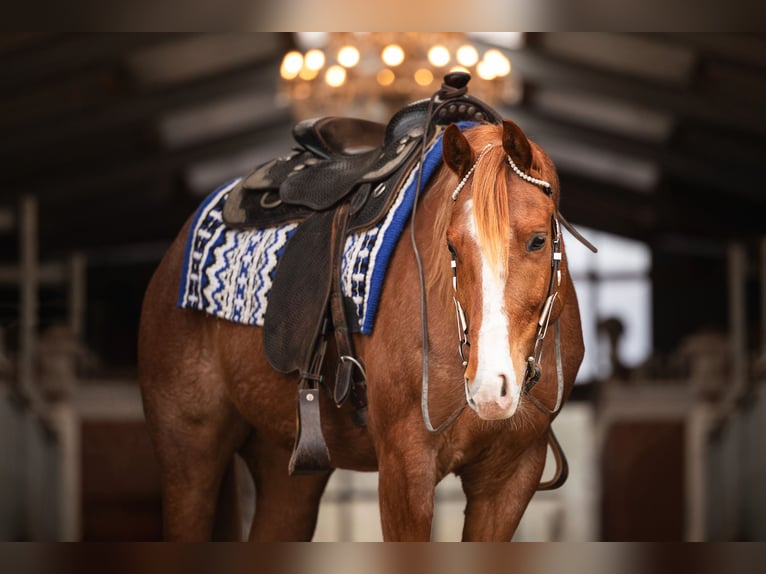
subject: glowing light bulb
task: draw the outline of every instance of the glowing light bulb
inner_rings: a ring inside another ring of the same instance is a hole
[[[429,70],[425,68],[419,68],[414,74],[414,78],[417,84],[424,87],[428,86],[432,83],[434,78],[433,73]]]
[[[312,80],[318,76],[319,70],[310,68],[304,65],[301,69],[298,75],[302,79],[308,81]]]
[[[284,55],[280,70],[281,77],[287,80],[292,80],[297,76],[303,66],[303,58],[302,54],[296,51],[291,51]]]
[[[474,46],[467,44],[459,47],[456,53],[456,57],[459,64],[463,66],[468,67],[475,65],[479,61],[479,56],[478,52]]]
[[[428,59],[431,64],[436,67],[442,67],[449,63],[451,57],[448,49],[441,45],[438,45],[431,47],[428,53]]]
[[[327,84],[331,87],[340,87],[345,83],[346,79],[346,70],[341,66],[337,65],[333,65],[328,68],[325,76],[325,80]]]
[[[509,75],[511,71],[511,63],[504,55],[502,60],[500,60],[499,65],[498,76],[503,77]]]
[[[483,59],[491,68],[494,76],[499,77],[505,76],[509,74],[511,70],[510,61],[505,57],[503,53],[496,49],[489,49],[484,55]]]
[[[392,84],[395,80],[395,76],[394,72],[389,69],[383,69],[378,72],[376,76],[378,83],[382,86],[388,86]]]
[[[339,64],[347,68],[351,68],[358,64],[360,58],[360,54],[357,48],[353,46],[343,46],[339,51],[337,57]]]
[[[381,58],[386,65],[394,67],[400,65],[404,61],[405,55],[403,49],[399,45],[391,44],[384,48],[381,54]]]
[[[496,74],[493,66],[491,61],[489,62],[485,59],[484,59],[477,63],[476,70],[478,75],[481,79],[486,80],[491,80],[495,78]]]
[[[306,53],[304,61],[305,67],[311,70],[318,71],[324,66],[325,62],[325,55],[321,50],[317,49],[311,49]]]

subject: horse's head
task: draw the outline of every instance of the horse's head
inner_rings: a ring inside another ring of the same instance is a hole
[[[541,330],[538,326],[549,296],[558,291],[560,280],[552,265],[558,246],[554,241],[560,239],[557,220],[558,182],[553,164],[541,148],[529,141],[516,123],[505,121],[502,126],[481,126],[462,132],[454,124],[446,129],[443,141],[443,161],[460,181],[452,195],[454,204],[445,226],[447,247],[451,253],[456,280],[455,300],[459,326],[464,315],[470,349],[464,359],[466,392],[479,416],[485,419],[504,419],[513,416],[519,407],[530,355]],[[560,313],[561,302],[555,302],[555,296],[551,321]]]

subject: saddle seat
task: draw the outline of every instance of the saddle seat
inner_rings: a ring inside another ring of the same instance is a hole
[[[357,118],[329,116],[301,121],[293,127],[293,137],[298,144],[318,157],[327,159],[339,156],[355,156],[371,152],[382,147],[386,126],[379,123]]]

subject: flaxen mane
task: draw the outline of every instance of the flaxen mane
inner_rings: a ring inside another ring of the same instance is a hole
[[[511,179],[516,177],[507,162],[506,153],[502,146],[502,126],[484,125],[463,132],[476,152],[488,144],[493,144],[478,163],[471,177],[471,196],[473,200],[473,210],[478,236],[490,266],[499,271],[505,267],[501,264],[508,259],[510,237]],[[445,245],[447,228],[451,216],[452,202],[447,193],[457,185],[459,178],[448,169],[443,169],[434,177],[433,188],[446,190],[445,195],[439,199],[438,213],[434,230],[434,245]],[[558,179],[551,161],[537,144],[531,143],[533,151],[532,165],[529,171],[532,176],[546,180],[552,184],[554,204],[558,204],[559,190]],[[431,282],[446,294],[450,293],[450,270],[448,253],[444,249],[438,263],[430,274]]]

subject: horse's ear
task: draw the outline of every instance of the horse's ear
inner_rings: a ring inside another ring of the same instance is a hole
[[[448,167],[461,178],[465,175],[474,163],[475,155],[469,143],[456,124],[453,123],[446,128],[443,138],[443,158]]]
[[[503,146],[505,151],[511,158],[518,168],[525,173],[529,171],[532,159],[532,152],[530,143],[526,136],[518,125],[509,120],[503,120]]]

